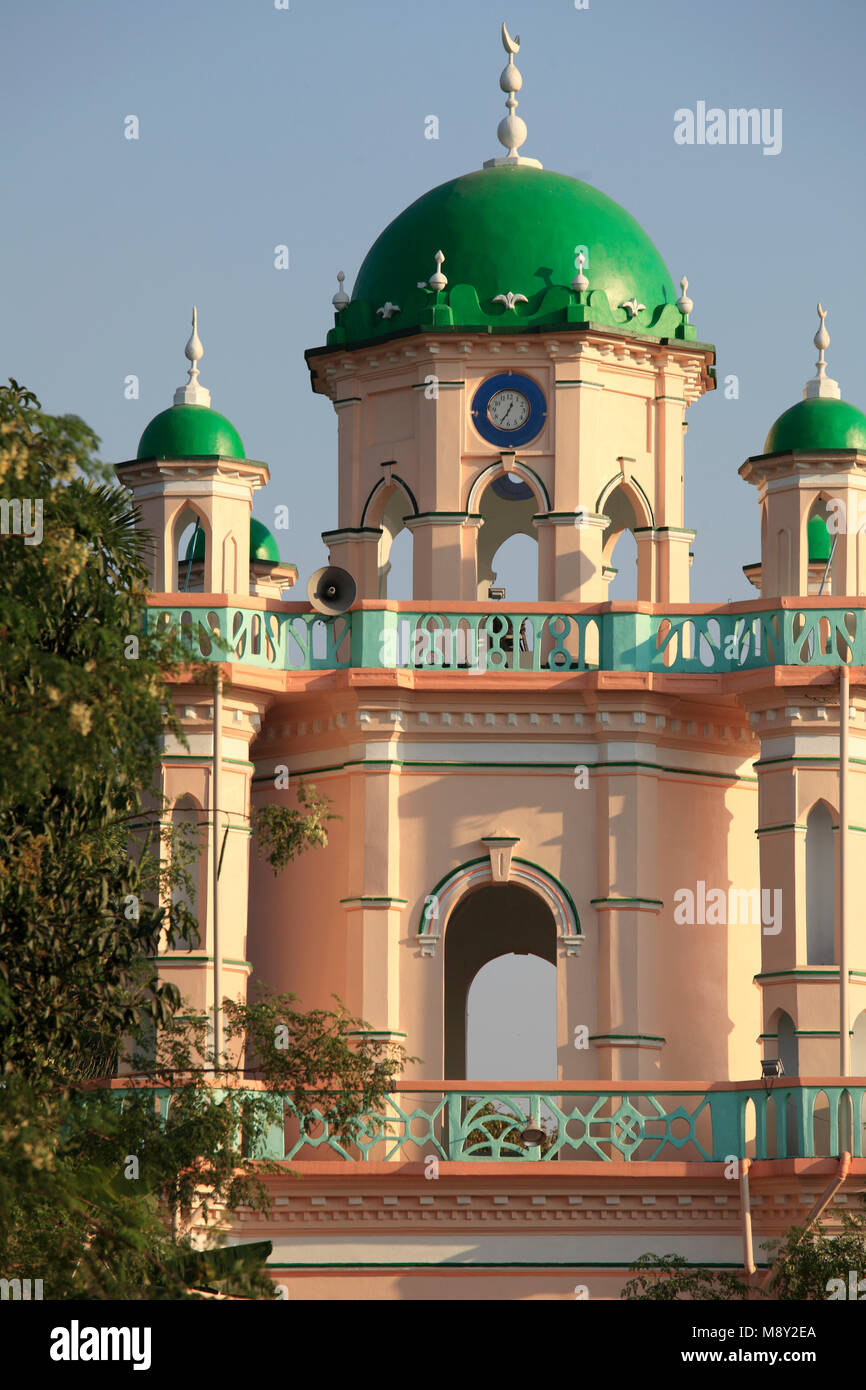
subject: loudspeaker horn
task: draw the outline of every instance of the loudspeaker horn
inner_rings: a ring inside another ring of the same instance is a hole
[[[351,574],[342,568],[334,566],[325,566],[314,573],[309,580],[307,588],[308,599],[315,610],[327,616],[339,615],[349,609],[356,599],[357,587]]]

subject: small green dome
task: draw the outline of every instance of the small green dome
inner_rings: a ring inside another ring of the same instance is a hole
[[[675,307],[677,295],[661,255],[636,220],[623,208],[596,188],[569,176],[522,164],[477,170],[435,187],[409,206],[378,237],[361,266],[349,304],[338,317],[328,343],[440,326],[512,331],[564,322],[602,321],[654,336],[694,336]],[[420,285],[437,269],[433,257],[442,250],[448,287],[438,295]],[[589,288],[580,301],[570,285],[577,274],[576,253],[586,248]],[[500,297],[510,294],[527,297],[509,309]],[[621,306],[633,301],[634,314]]]
[[[232,458],[245,459],[245,452],[240,436],[227,418],[204,405],[180,404],[172,406],[155,417],[147,426],[141,438],[137,453],[138,459],[155,458],[176,458],[219,455]]]
[[[809,563],[825,563],[829,560],[832,546],[831,538],[826,520],[821,515],[815,515],[809,520],[807,528],[808,554]]]
[[[274,565],[280,564],[280,556],[276,541],[269,529],[261,522],[253,517],[250,522],[250,562]],[[205,539],[203,530],[199,528],[190,539],[184,559],[185,564],[190,561],[203,562],[205,553]]]
[[[792,452],[817,452],[825,450],[858,450],[866,452],[866,414],[848,402],[826,397],[816,397],[802,400],[783,413],[771,427],[764,446],[764,454]]]
[[[265,564],[280,564],[279,550],[275,538],[266,526],[260,521],[253,517],[250,523],[250,561]]]

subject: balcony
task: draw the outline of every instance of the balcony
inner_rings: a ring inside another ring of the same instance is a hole
[[[249,600],[249,606],[229,606],[221,596],[163,595],[149,599],[148,631],[179,635],[192,660],[228,661],[251,667],[290,672],[359,668],[481,673],[610,671],[670,674],[728,674],[784,666],[816,667],[866,664],[866,598],[828,604],[821,599],[784,598],[769,606],[757,601],[724,606],[686,605],[664,611],[658,605],[606,603],[601,605],[450,603],[364,601],[347,613],[326,619],[303,604]]]
[[[365,1115],[362,1133],[350,1144],[331,1133],[318,1112],[310,1114],[305,1135],[292,1103],[285,1101],[283,1124],[275,1123],[255,1157],[291,1161],[424,1161],[548,1163],[553,1161],[613,1163],[725,1162],[731,1158],[790,1159],[832,1157],[848,1150],[854,1159],[863,1157],[866,1122],[866,1078],[846,1079],[775,1080],[769,1090],[761,1082],[695,1083],[549,1083],[530,1090],[525,1083],[418,1083],[395,1089],[380,1113]]]

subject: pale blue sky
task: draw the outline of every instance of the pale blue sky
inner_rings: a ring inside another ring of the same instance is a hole
[[[581,176],[627,206],[657,243],[675,279],[687,272],[699,337],[717,344],[720,374],[740,377],[740,400],[707,397],[691,411],[686,457],[687,523],[698,530],[692,598],[703,601],[751,595],[739,568],[758,557],[757,505],[735,471],[812,373],[816,299],[829,308],[830,368],[847,399],[866,405],[866,370],[859,331],[864,295],[864,83],[866,9],[861,0],[735,0],[711,7],[684,0],[595,0],[582,12],[569,0],[524,0],[506,12],[500,0],[350,4],[342,0],[295,0],[282,12],[269,0],[108,0],[7,7],[4,27],[2,255],[6,269],[0,330],[3,369],[36,390],[48,410],[78,412],[100,433],[106,459],[130,458],[144,426],[182,381],[190,305],[197,302],[205,351],[201,378],[244,438],[248,454],[272,466],[271,495],[256,508],[267,523],[279,502],[291,505],[292,528],[279,542],[304,579],[326,557],[318,533],[336,525],[335,416],[325,400],[311,394],[302,349],[324,342],[338,267],[352,284],[363,255],[382,227],[421,192],[499,152],[494,130],[502,112],[500,20],[522,38],[520,111],[530,128],[525,150],[549,168]],[[783,152],[768,158],[756,147],[681,147],[673,139],[674,111],[703,101],[712,105],[783,108]],[[130,372],[141,377],[141,400],[125,401],[122,384]],[[290,246],[290,270],[272,268],[276,243]],[[440,140],[424,139],[424,116],[439,116]],[[123,120],[139,117],[141,140],[123,139]]]

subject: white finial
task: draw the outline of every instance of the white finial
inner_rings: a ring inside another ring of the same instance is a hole
[[[579,251],[576,260],[578,273],[573,279],[571,283],[572,289],[579,293],[588,290],[589,286],[589,281],[583,272],[583,268],[586,258],[583,251]]]
[[[345,293],[344,286],[345,274],[342,270],[337,273],[338,289],[331,301],[337,313],[342,312],[350,301],[349,296]]]
[[[826,376],[825,352],[830,343],[830,336],[825,326],[826,312],[819,301],[817,308],[819,319],[819,327],[812,341],[819,354],[816,364],[816,376],[806,382],[803,393],[804,399],[823,398],[840,399],[840,389],[838,383]]]
[[[484,162],[484,168],[518,164],[538,168],[542,167],[539,161],[518,155],[518,149],[526,142],[527,130],[525,123],[515,112],[518,103],[515,93],[522,88],[523,79],[514,62],[514,55],[519,51],[520,43],[519,35],[512,39],[504,22],[501,27],[502,44],[508,56],[508,62],[500,76],[500,89],[507,93],[506,105],[509,114],[499,122],[496,135],[507,152],[506,157],[498,157]]]
[[[442,272],[441,268],[445,258],[442,251],[440,249],[435,253],[436,269],[427,282],[430,288],[436,291],[444,290],[448,283],[447,277]]]
[[[684,321],[688,323],[689,316],[693,310],[694,306],[692,299],[687,295],[688,285],[688,281],[687,277],[683,276],[680,281],[681,291],[681,295],[676,302],[676,306],[684,317]]]
[[[189,404],[210,406],[211,398],[209,390],[200,385],[198,380],[199,374],[198,363],[203,356],[203,347],[197,331],[197,309],[194,305],[192,312],[192,332],[184,350],[186,357],[190,363],[187,384],[177,389],[174,394],[174,405]]]

